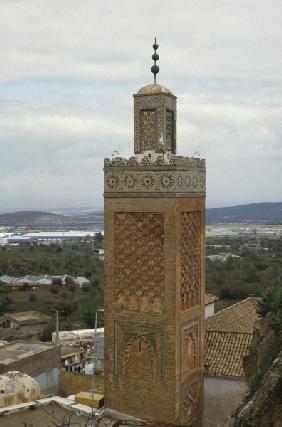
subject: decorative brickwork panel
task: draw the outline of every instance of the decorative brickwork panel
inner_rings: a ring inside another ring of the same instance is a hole
[[[153,324],[139,324],[131,322],[116,321],[114,332],[115,360],[114,373],[123,377],[146,380],[151,382],[163,378],[164,372],[164,332],[161,326]]]
[[[157,135],[156,130],[157,132],[156,119],[156,111],[154,110],[141,110],[140,115],[141,113],[141,134],[140,132],[142,150],[152,150],[155,148],[157,139]]]
[[[194,372],[200,365],[200,350],[199,346],[200,340],[200,328],[199,317],[194,319],[187,322],[182,325],[181,332],[181,377],[182,381]]]
[[[201,212],[186,212],[181,214],[181,227],[180,250],[180,270],[181,292],[180,290],[181,306],[182,310],[188,309],[201,303]]]
[[[174,132],[174,112],[170,111],[171,110],[166,110],[166,145],[167,149],[172,151],[172,153],[175,153],[175,149]]]
[[[163,311],[164,275],[164,219],[163,214],[153,213],[115,213],[115,300],[119,310],[124,311],[130,311],[150,313],[160,313]]]
[[[122,363],[123,361],[123,375],[129,377],[133,377],[143,379],[156,379],[157,371],[157,362],[155,350],[154,346],[148,337],[144,335],[140,335],[131,333],[131,338],[127,340],[124,353]]]
[[[197,417],[197,409],[199,398],[199,388],[198,379],[195,379],[190,385],[185,387],[181,392],[181,412],[182,424],[185,423],[189,424],[193,422]]]
[[[178,171],[164,170],[155,171],[147,170],[137,170],[128,169],[125,167],[121,167],[119,168],[112,168],[105,172],[105,195],[112,192],[123,193],[128,197],[128,193],[139,193],[141,198],[144,193],[153,193],[157,194],[162,193],[171,194],[180,193],[205,193],[205,172]]]

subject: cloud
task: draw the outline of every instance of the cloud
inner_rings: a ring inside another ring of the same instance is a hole
[[[124,0],[93,1],[61,0],[0,0],[1,11],[0,20],[0,137],[1,145],[0,168],[0,191],[2,204],[8,207],[65,206],[102,204],[103,157],[110,156],[115,149],[122,155],[130,155],[133,149],[133,119],[132,94],[141,86],[151,81],[150,71],[153,36],[157,35],[160,42],[160,80],[178,95],[178,154],[190,155],[198,150],[207,160],[208,205],[213,206],[257,201],[280,200],[281,167],[282,59],[281,55],[282,35],[281,20],[282,4],[280,0],[272,0],[267,4],[263,1],[228,2],[221,0],[178,0],[176,4],[166,0],[142,0],[135,2]]]

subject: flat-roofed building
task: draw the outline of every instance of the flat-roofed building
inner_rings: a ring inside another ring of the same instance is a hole
[[[39,384],[42,392],[49,393],[57,393],[59,386],[59,378],[61,362],[61,347],[53,344],[33,341],[17,341],[1,346],[0,349],[0,375],[10,371],[19,371],[29,375],[35,379]]]

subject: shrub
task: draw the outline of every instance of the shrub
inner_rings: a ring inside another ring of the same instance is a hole
[[[62,286],[62,282],[61,278],[53,278],[52,281],[52,285],[58,286]]]
[[[32,293],[31,295],[30,293],[29,300],[30,302],[34,302],[38,300],[38,298],[36,294]]]
[[[263,317],[264,317],[269,313],[275,314],[282,310],[282,286],[277,286],[279,287],[272,287],[267,289],[258,305],[258,314]]]

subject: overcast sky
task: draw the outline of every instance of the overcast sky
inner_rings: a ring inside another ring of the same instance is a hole
[[[114,150],[128,157],[133,151],[133,95],[141,86],[153,82],[150,70],[153,38],[156,34],[159,43],[160,67],[159,82],[172,90],[178,96],[177,154],[190,156],[196,151],[207,160],[207,206],[213,207],[264,201],[282,201],[282,0],[276,0],[22,0],[0,0],[0,209],[12,208],[23,209],[90,206],[101,207],[103,202],[103,157],[110,157]]]

